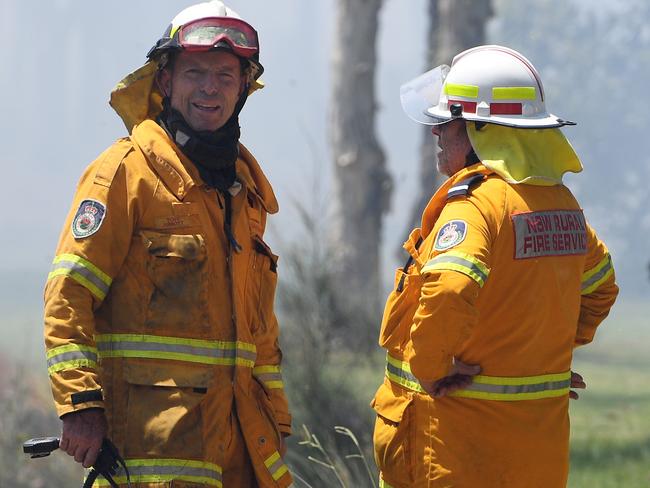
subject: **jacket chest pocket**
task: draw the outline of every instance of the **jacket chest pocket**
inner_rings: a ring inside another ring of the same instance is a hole
[[[260,328],[265,329],[270,325],[271,318],[273,315],[273,308],[277,283],[277,268],[278,256],[273,253],[270,248],[260,237],[256,235],[252,237],[252,250],[249,260],[250,264],[248,274],[246,290],[247,302],[252,313],[251,322],[253,332]]]
[[[207,298],[208,290],[207,283],[208,275],[205,240],[201,234],[164,234],[152,231],[142,231],[141,235],[148,255],[146,266],[146,270],[152,285],[146,323],[148,329],[185,329],[190,324],[200,327],[209,323],[208,317]]]

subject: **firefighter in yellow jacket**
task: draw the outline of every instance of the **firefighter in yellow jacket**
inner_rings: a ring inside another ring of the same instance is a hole
[[[394,289],[387,300],[379,342],[387,351],[386,376],[372,403],[377,415],[374,437],[375,451],[383,487],[553,488],[566,486],[569,458],[568,398],[578,396],[571,388],[585,388],[582,378],[571,370],[573,348],[590,343],[599,324],[606,316],[618,293],[610,255],[587,222],[576,199],[562,181],[564,172],[580,172],[582,164],[558,127],[571,124],[546,112],[542,82],[533,65],[518,52],[499,46],[480,46],[456,55],[451,66],[441,66],[402,86],[403,109],[418,122],[431,125],[439,140],[438,170],[450,177],[428,202],[420,228],[414,230],[404,246],[410,258],[396,273]]]
[[[267,215],[279,209],[271,187],[253,156],[239,142],[239,114],[249,94],[261,85],[257,31],[219,0],[193,5],[178,14],[148,55],[148,62],[119,83],[111,95],[111,104],[124,121],[131,135],[116,142],[92,163],[82,177],[60,239],[45,291],[45,333],[48,367],[57,412],[64,423],[60,447],[86,467],[93,463],[104,435],[110,438],[124,457],[133,487],[288,487],[292,479],[283,461],[284,437],[291,433],[291,419],[283,388],[277,321],[273,312],[277,259],[263,239]],[[118,472],[117,482],[126,483],[125,472]]]

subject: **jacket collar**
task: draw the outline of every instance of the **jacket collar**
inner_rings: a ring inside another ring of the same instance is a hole
[[[476,174],[483,174],[488,175],[493,173],[494,171],[486,167],[482,163],[477,163],[468,167],[462,169],[446,180],[438,189],[432,197],[424,210],[421,223],[421,237],[426,238],[433,228],[439,216],[447,201],[449,189],[462,180]]]
[[[165,130],[155,120],[147,119],[133,127],[131,138],[140,149],[155,171],[178,199],[183,200],[192,186],[200,186],[204,184],[195,165],[185,155],[171,140]],[[264,209],[270,214],[278,212],[278,204],[271,186],[259,164],[250,152],[240,143],[240,154],[236,163],[237,177],[247,190],[255,195]]]
[[[237,175],[241,182],[256,196],[260,203],[267,213],[272,214],[277,213],[279,209],[277,200],[270,183],[266,177],[257,161],[244,145],[240,143],[239,147],[240,153],[237,163]]]

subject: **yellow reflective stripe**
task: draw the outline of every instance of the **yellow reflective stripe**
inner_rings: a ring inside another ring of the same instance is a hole
[[[536,87],[493,87],[492,92],[492,99],[497,100],[513,99],[536,100]]]
[[[48,369],[48,374],[52,374],[60,371],[82,367],[93,369],[97,368],[97,349],[93,347],[75,344],[69,344],[48,350],[46,354]]]
[[[255,366],[253,369],[253,375],[269,389],[279,389],[284,387],[281,373],[281,369],[279,365],[266,365],[262,366]]]
[[[112,278],[107,274],[101,270],[91,262],[79,256],[72,254],[62,254],[54,257],[53,263],[57,263],[64,260],[78,263],[93,272],[94,275],[96,276],[107,285],[110,285],[112,282]]]
[[[271,456],[264,461],[265,465],[269,471],[273,479],[277,481],[279,479],[286,473],[288,472],[288,468],[284,463],[278,451],[275,451]]]
[[[171,481],[184,481],[222,488],[222,468],[217,464],[199,461],[180,459],[126,459],[125,463],[129,471],[131,483],[167,483]],[[113,478],[118,484],[126,484],[127,480],[124,470],[120,467]],[[111,486],[104,478],[100,477],[95,482],[94,486]]]
[[[108,358],[125,357],[176,360],[215,365],[239,365],[252,368],[255,364],[256,348],[254,344],[240,342],[218,341],[135,334],[100,334],[95,337],[100,358]]]
[[[279,373],[281,369],[279,365],[265,365],[263,366],[255,366],[253,369],[253,374],[255,375],[267,373]]]
[[[101,300],[103,300],[108,292],[113,279],[89,261],[79,256],[71,254],[61,254],[54,258],[51,271],[48,275],[48,280],[52,279],[58,276],[68,276],[76,281],[80,284],[85,287]]]
[[[539,383],[564,381],[570,379],[571,375],[570,372],[555,373],[542,375],[521,377],[503,377],[491,376],[477,375],[472,378],[474,383],[490,385],[510,385],[514,386],[538,384]]]
[[[395,358],[387,354],[387,361],[385,375],[392,381],[408,389],[419,392],[424,393],[424,390],[417,379],[412,373],[408,363]]]
[[[172,27],[170,31],[169,37],[172,38],[173,38],[175,34],[181,26],[182,25],[172,25]]]
[[[588,294],[594,291],[602,284],[606,281],[613,275],[614,271],[609,252],[602,261],[593,268],[585,272],[582,276],[581,294],[583,295]]]
[[[384,479],[380,477],[379,484],[379,488],[393,488],[392,486],[383,480]]]
[[[486,400],[507,401],[532,400],[557,397],[563,396],[569,393],[570,387],[551,390],[545,390],[536,392],[516,393],[498,393],[475,391],[467,389],[462,390],[458,390],[449,394],[449,396],[456,397],[480,399]]]
[[[479,86],[459,84],[445,83],[444,90],[445,94],[453,96],[459,96],[469,98],[478,98],[479,92]]]
[[[449,396],[490,400],[509,401],[530,400],[563,396],[569,394],[571,371],[566,372],[524,377],[502,377],[478,375],[473,378],[473,383],[463,389],[450,394]],[[386,377],[393,382],[415,392],[425,393],[421,386],[412,373],[407,362],[396,359],[387,354]]]
[[[571,372],[567,372],[525,377],[499,377],[479,375],[473,377],[473,383],[464,389],[453,392],[449,396],[481,399],[507,401],[530,400],[563,396],[569,393]]]
[[[475,280],[482,288],[489,275],[489,269],[480,261],[474,257],[468,254],[456,251],[448,251],[435,257],[427,262],[421,270],[421,274],[425,274],[437,270],[450,270],[459,272],[464,274]]]

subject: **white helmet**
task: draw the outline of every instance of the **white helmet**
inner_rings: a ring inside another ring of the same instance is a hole
[[[233,10],[228,7],[220,0],[212,0],[187,7],[174,17],[162,36],[150,50],[146,56],[150,59],[161,59],[170,52],[182,50],[201,51],[226,48],[241,59],[247,61],[252,70],[251,74],[255,80],[263,73],[263,67],[259,60],[259,41],[257,32],[251,25],[246,22]]]
[[[547,112],[544,101],[545,95],[540,76],[530,61],[515,50],[496,45],[485,45],[466,50],[454,57],[451,67],[442,65],[401,86],[400,92],[403,109],[414,120],[425,125],[437,125],[446,123],[455,118],[522,128],[549,128],[575,124],[557,117]]]

